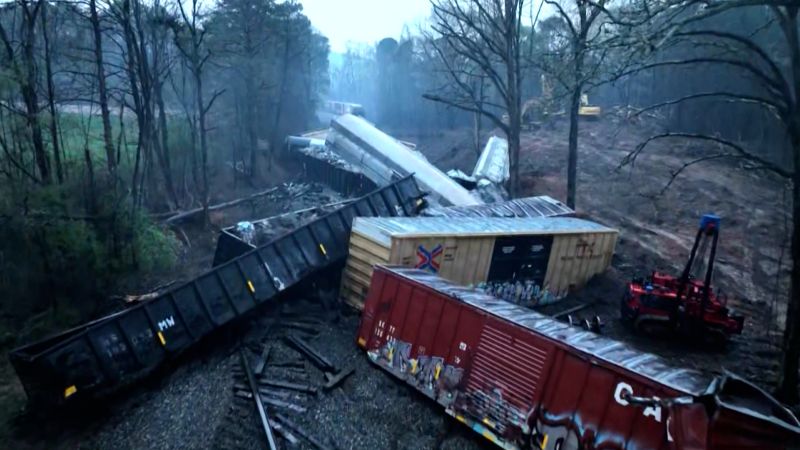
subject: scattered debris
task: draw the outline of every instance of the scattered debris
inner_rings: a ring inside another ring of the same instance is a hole
[[[337,372],[336,366],[332,363],[323,355],[318,351],[313,348],[303,340],[295,336],[289,335],[284,338],[288,344],[305,356],[316,366],[322,370],[328,372]]]
[[[286,322],[281,322],[281,326],[286,328],[290,328],[302,331],[308,334],[316,335],[319,334],[318,328],[306,323],[296,322],[288,322],[284,321]]]
[[[323,450],[332,450],[332,449],[313,436],[307,433],[300,427],[294,423],[286,417],[282,415],[278,414],[276,418],[281,424],[288,428],[293,432],[304,438],[312,444],[318,449]]]
[[[591,305],[588,303],[583,303],[578,305],[577,305],[556,313],[551,316],[554,318],[559,318],[564,316],[568,316],[584,309]]]
[[[262,377],[258,381],[259,384],[272,387],[291,390],[308,394],[315,395],[318,393],[318,389],[316,387],[305,384],[302,384],[279,380],[273,380]]]
[[[585,329],[585,330],[600,334],[604,325],[599,316],[595,316],[590,319],[583,318],[583,319],[578,318],[574,318],[570,313],[566,317],[566,322],[571,326],[579,326]]]
[[[271,430],[268,416],[262,402],[254,376],[251,370],[247,355],[244,349],[240,349],[240,354],[242,367],[247,377],[250,387],[252,397],[254,397],[256,407],[260,417],[268,444],[270,450],[277,450],[277,448],[274,437]]]
[[[304,368],[305,366],[304,361],[302,360],[297,360],[295,361],[285,361],[275,362],[271,363],[271,366],[275,367],[288,368]]]
[[[270,420],[270,425],[273,429],[275,431],[292,446],[298,445],[300,441],[296,436],[289,431],[285,429],[281,423],[275,420]]]
[[[350,368],[341,370],[337,374],[333,374],[329,372],[325,372],[324,375],[327,381],[323,386],[323,390],[327,391],[335,387],[339,384],[346,378],[353,374],[355,371],[355,367]]]
[[[116,300],[121,300],[127,306],[140,302],[156,298],[161,295],[178,281],[174,280],[154,288],[153,288],[151,292],[143,294],[129,294],[122,296],[112,296],[111,299]]]
[[[245,197],[214,205],[208,207],[208,211],[210,212],[232,207],[245,202],[250,202],[273,193],[279,189],[275,187]],[[202,207],[183,212],[176,212],[165,219],[164,218],[164,223],[169,224],[178,222],[190,218],[203,212],[205,208]]]
[[[307,410],[307,408],[300,406],[296,404],[280,400],[262,396],[262,401],[267,404],[273,406],[286,409],[298,413],[305,413]]]
[[[270,346],[265,346],[261,354],[257,360],[254,370],[254,374],[259,377],[263,372],[269,359],[271,348]]]

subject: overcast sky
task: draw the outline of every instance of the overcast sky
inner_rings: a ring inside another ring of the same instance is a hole
[[[385,37],[399,38],[405,24],[409,26],[411,32],[416,32],[417,26],[429,16],[430,6],[429,0],[300,0],[305,13],[315,27],[330,40],[331,50],[335,52],[344,52],[348,42],[373,44]]]

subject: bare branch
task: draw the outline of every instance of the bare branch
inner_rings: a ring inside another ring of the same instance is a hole
[[[634,113],[633,116],[638,116],[646,112],[666,106],[670,106],[691,100],[705,98],[724,98],[732,102],[744,103],[756,105],[766,108],[767,110],[776,115],[778,119],[782,119],[780,115],[788,113],[785,107],[777,104],[771,100],[761,97],[729,92],[720,91],[718,92],[711,92],[697,93],[651,105],[641,109]]]
[[[673,132],[667,132],[652,136],[641,143],[623,159],[618,168],[628,165],[633,165],[638,157],[651,142],[662,139],[669,138],[683,138],[694,139],[712,142],[731,148],[742,158],[758,163],[765,169],[773,172],[785,178],[792,178],[793,172],[785,169],[747,150],[740,145],[729,140],[714,136],[695,133]]]

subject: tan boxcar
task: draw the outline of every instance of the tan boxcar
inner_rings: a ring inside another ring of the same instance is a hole
[[[593,222],[575,218],[560,217],[546,218],[469,218],[420,217],[416,218],[355,218],[351,234],[347,264],[342,278],[341,297],[352,306],[361,309],[370,284],[374,264],[400,265],[428,270],[454,282],[467,286],[480,286],[497,296],[530,306],[552,302],[564,296],[572,289],[583,286],[593,275],[603,272],[610,265],[619,231]]]

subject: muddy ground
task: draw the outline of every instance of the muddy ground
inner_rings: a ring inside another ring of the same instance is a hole
[[[578,199],[579,213],[619,229],[622,234],[611,269],[565,300],[542,311],[549,313],[589,301],[590,306],[575,314],[576,318],[599,316],[603,322],[603,333],[646,351],[663,355],[678,365],[720,371],[727,367],[768,389],[777,377],[779,312],[785,302],[787,261],[785,222],[788,208],[780,180],[721,159],[688,168],[662,195],[660,191],[670,179],[670,173],[687,160],[716,149],[696,147],[685,141],[653,143],[631,168],[616,169],[626,154],[660,126],[653,122],[634,124],[606,117],[599,121],[582,123]],[[358,318],[324,311],[317,300],[299,292],[277,306],[219,332],[170,367],[138,385],[85,412],[57,415],[28,412],[14,415],[10,448],[165,448],[263,448],[264,444],[252,401],[234,396],[241,347],[254,361],[264,345],[272,346],[271,363],[295,362],[300,357],[286,346],[281,337],[298,331],[281,325],[299,315],[318,324],[319,333],[299,334],[338,365],[356,369],[338,388],[313,396],[295,395],[291,399],[306,412],[283,412],[294,423],[332,448],[454,449],[459,448],[490,448],[484,441],[443,414],[437,406],[373,366],[353,344]],[[723,217],[717,285],[733,298],[732,303],[749,316],[744,335],[733,339],[724,350],[701,349],[677,338],[661,340],[635,334],[618,322],[618,302],[627,279],[654,269],[676,271],[684,264],[700,215],[712,211]],[[524,195],[546,194],[564,200],[565,193],[567,123],[555,123],[523,135],[522,167]],[[419,142],[419,149],[443,169],[458,168],[469,172],[476,158],[467,130],[420,137],[397,136]],[[263,217],[334,199],[322,190],[292,198],[291,194],[253,207],[229,210],[213,219],[218,228],[248,218]],[[189,243],[178,275],[186,280],[207,269],[213,256],[214,232],[189,224],[182,228]],[[275,369],[274,377],[318,385],[323,384],[322,372],[305,362],[301,370]],[[6,373],[7,389],[20,389],[12,374]],[[149,286],[137,286],[143,292],[164,280],[148,280]],[[299,180],[290,169],[285,170],[286,179]],[[300,448],[313,448],[303,439]]]

